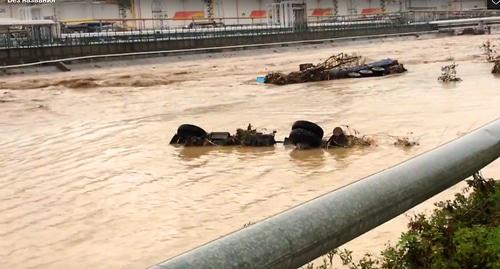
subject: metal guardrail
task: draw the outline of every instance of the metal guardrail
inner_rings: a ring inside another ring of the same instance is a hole
[[[0,35],[0,49],[28,48],[49,47],[89,45],[127,43],[137,43],[176,40],[186,40],[220,38],[226,38],[245,37],[250,36],[254,37],[305,32],[316,32],[339,31],[361,29],[398,28],[403,27],[408,27],[408,23],[403,23],[399,21],[385,20],[371,20],[373,21],[351,22],[331,22],[311,23],[310,26],[301,28],[266,25],[235,25],[237,26],[226,25],[222,27],[186,29],[184,28],[166,28],[120,31],[109,31],[90,33],[79,33],[61,34],[58,36],[52,36],[48,39],[24,37],[14,37],[6,35]]]
[[[239,18],[215,18],[215,21],[222,23],[222,27],[204,28],[186,28],[177,26],[171,27],[171,23],[180,21],[173,19],[109,19],[95,20],[93,24],[102,25],[113,23],[121,26],[119,30],[114,27],[109,28],[98,27],[91,32],[62,33],[58,31],[49,34],[51,27],[38,26],[23,30],[19,29],[0,32],[0,49],[51,47],[127,43],[135,43],[189,39],[228,38],[247,36],[256,36],[279,34],[286,34],[306,31],[311,32],[341,31],[345,30],[407,27],[414,23],[425,23],[442,20],[500,16],[500,11],[481,10],[483,11],[460,11],[450,12],[428,11],[416,11],[393,13],[386,13],[370,15],[326,16],[310,18],[307,27],[301,28],[284,27],[277,25],[269,25],[265,19]],[[186,22],[205,21],[207,19],[192,19]],[[124,26],[132,23],[136,27],[130,28]]]
[[[280,46],[303,45],[317,44],[321,43],[337,41],[351,41],[361,39],[370,39],[396,37],[409,36],[428,34],[434,34],[438,31],[428,31],[424,32],[420,31],[418,32],[408,32],[392,34],[365,35],[361,36],[339,37],[335,38],[292,41],[239,45],[202,48],[170,50],[149,51],[126,53],[108,54],[90,55],[86,56],[62,58],[51,60],[47,60],[28,63],[8,65],[4,66],[0,65],[0,71],[9,69],[30,67],[42,65],[53,65],[59,62],[83,61],[96,59],[117,58],[140,56],[167,55],[174,55],[178,53],[190,53],[194,54],[199,53],[209,53],[224,50],[232,50],[234,51],[246,49],[250,49],[267,48]]]
[[[466,178],[500,157],[500,119],[496,120],[458,139],[381,172],[358,181],[272,217],[190,251],[153,267],[157,269],[211,269],[237,268],[241,269],[258,268],[288,269],[297,268],[385,222],[401,214],[409,209]]]
[[[17,29],[0,32],[0,49],[50,47],[123,43],[135,43],[153,41],[188,39],[198,39],[245,36],[257,36],[275,34],[282,34],[305,31],[339,31],[353,29],[367,29],[385,27],[397,28],[403,26],[407,26],[411,23],[425,23],[433,21],[470,18],[500,16],[500,11],[484,10],[475,11],[415,11],[366,15],[325,16],[309,18],[308,27],[301,29],[269,25],[266,19],[255,19],[246,17],[222,18],[215,18],[223,27],[189,29],[177,26],[171,26],[172,23],[179,23],[177,19],[155,19],[151,18],[135,19],[111,19],[93,20],[94,24],[101,25],[89,33],[80,32],[72,33],[62,33],[58,31],[47,36],[41,33],[51,31],[50,27],[34,26],[29,29]],[[193,23],[208,20],[204,18],[192,19],[185,21]],[[117,27],[113,26],[109,29],[103,26],[113,22]],[[130,28],[126,25],[136,25]]]

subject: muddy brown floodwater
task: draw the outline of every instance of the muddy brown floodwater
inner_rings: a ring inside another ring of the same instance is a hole
[[[487,39],[500,43],[500,34],[485,36],[424,39],[410,38],[320,45],[143,60],[141,65],[127,66],[127,62],[99,63],[100,68],[62,73],[3,76],[0,87],[0,268],[144,268],[242,227],[245,223],[257,221],[403,161],[455,138],[500,116],[500,79],[490,74],[491,64],[483,62],[479,46]],[[293,121],[300,119],[316,121],[329,132],[334,126],[347,123],[365,134],[378,134],[378,146],[369,148],[296,151],[282,147],[254,149],[230,148],[181,148],[167,145],[179,124],[192,122],[212,131],[233,131],[250,123],[261,128],[276,129],[278,138],[286,136]],[[388,57],[398,58],[409,69],[408,73],[386,77],[278,86],[255,84],[255,77],[270,71],[292,71],[302,62],[318,62],[339,51],[362,54],[372,60]],[[409,217],[401,216],[345,245],[356,252],[378,252],[388,240],[394,243]],[[444,86],[437,81],[441,66],[452,58],[459,64],[458,74],[464,81]],[[404,135],[411,132],[419,139],[421,146],[406,150],[396,147],[383,134]],[[430,212],[433,201],[449,198],[464,184],[451,188],[409,212]],[[484,170],[486,176],[500,178],[500,162],[496,161]]]

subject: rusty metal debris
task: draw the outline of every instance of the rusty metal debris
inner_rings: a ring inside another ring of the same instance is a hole
[[[449,82],[456,82],[461,81],[461,78],[457,77],[456,67],[459,65],[453,62],[452,64],[444,66],[441,67],[441,76],[438,77],[438,81],[439,80],[446,83]]]
[[[398,73],[402,73],[408,71],[397,60],[387,59],[366,64],[364,58],[360,56],[342,53],[331,56],[323,62],[316,65],[309,63],[301,64],[298,71],[287,74],[279,72],[270,72],[265,78],[265,83],[280,85],[318,81],[333,80],[347,78],[356,78],[376,76],[381,76]]]

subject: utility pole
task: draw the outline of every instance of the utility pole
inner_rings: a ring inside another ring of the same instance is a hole
[[[216,0],[203,0],[206,6],[207,12],[207,14],[209,21],[214,21],[214,17],[215,5],[214,1]]]
[[[353,0],[347,0],[347,9],[349,14],[351,15],[355,15],[357,13],[357,9],[355,8],[353,4]]]
[[[338,0],[332,0],[333,2],[333,10],[334,8],[333,12],[333,15],[336,16],[338,15]]]
[[[386,0],[380,0],[380,7],[383,13],[384,12],[386,11]]]
[[[129,9],[131,13],[133,19],[137,18],[136,17],[135,10],[135,4],[134,0],[119,0],[118,3],[118,10],[120,19],[122,19],[122,24],[124,27],[128,27],[129,26],[126,20],[127,16],[127,9]],[[136,22],[137,21],[133,21],[135,27],[137,27]]]

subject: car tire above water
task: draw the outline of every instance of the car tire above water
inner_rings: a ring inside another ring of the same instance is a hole
[[[311,148],[316,148],[321,146],[322,142],[322,138],[321,138],[317,135],[311,131],[299,128],[297,128],[292,130],[289,136],[289,138],[290,142],[294,145],[299,145],[299,144],[308,146]]]
[[[312,122],[303,120],[298,120],[300,121],[296,121],[292,126],[292,131],[296,129],[301,129],[306,130],[314,134],[319,137],[320,141],[322,139],[324,134],[324,130],[318,125]]]
[[[177,134],[178,136],[183,138],[194,137],[204,138],[207,136],[207,132],[201,128],[195,125],[189,124],[184,124],[178,127]]]

